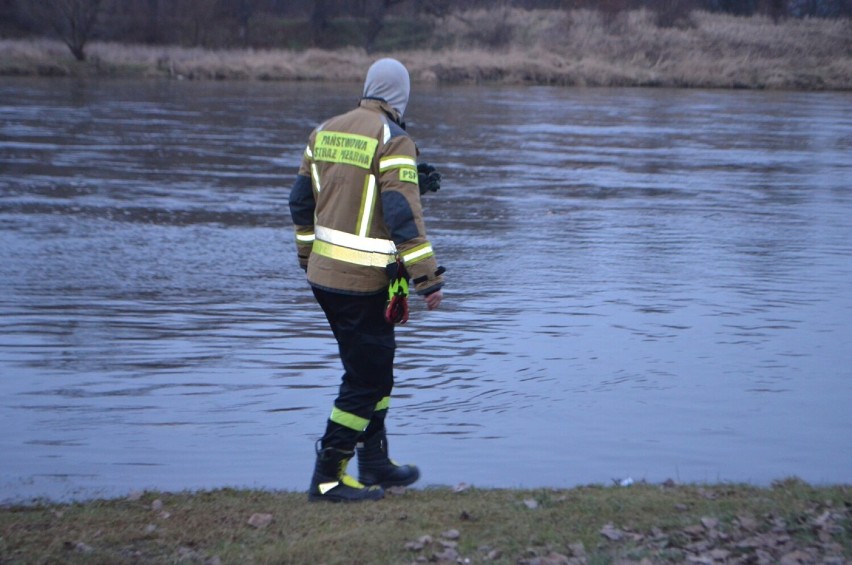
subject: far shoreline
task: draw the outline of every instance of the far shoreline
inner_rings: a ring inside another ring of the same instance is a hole
[[[653,24],[647,11],[630,12],[617,33],[601,24],[594,14],[578,12],[519,11],[512,15],[518,40],[501,47],[467,44],[458,38],[447,39],[445,48],[369,53],[361,48],[287,50],[283,49],[228,49],[93,42],[86,46],[87,60],[77,62],[62,41],[46,39],[0,39],[0,76],[122,78],[215,81],[359,82],[372,61],[382,56],[396,57],[408,67],[413,82],[452,85],[541,85],[571,87],[644,87],[808,91],[852,91],[852,20],[804,19],[775,23],[764,17],[743,18],[698,12],[693,14],[689,28],[661,28]]]

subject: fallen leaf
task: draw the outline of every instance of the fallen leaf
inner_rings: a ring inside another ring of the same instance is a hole
[[[545,556],[535,557],[522,562],[526,565],[570,565],[573,561],[566,556],[555,552],[552,552]]]
[[[268,526],[272,523],[273,519],[273,515],[268,513],[254,513],[248,520],[248,524],[255,528],[260,529],[264,528]]]
[[[801,565],[813,563],[815,562],[814,557],[810,554],[802,550],[797,550],[786,554],[780,560],[780,565]]]
[[[425,547],[424,544],[416,541],[411,541],[406,543],[404,547],[406,550],[413,551],[419,551],[423,549]]]
[[[818,526],[822,527],[831,520],[831,511],[826,511],[818,517],[814,519],[813,523]]]
[[[738,516],[737,521],[740,527],[744,529],[749,531],[753,531],[757,528],[758,524],[754,518],[750,516]]]
[[[612,541],[618,541],[624,538],[624,532],[619,529],[614,527],[613,523],[608,523],[600,530],[600,534]]]
[[[582,559],[587,557],[587,555],[584,544],[580,542],[568,545],[571,551],[573,556]]]
[[[447,548],[441,552],[437,552],[433,554],[434,559],[438,561],[456,562],[458,560],[459,556],[458,552],[452,548]]]

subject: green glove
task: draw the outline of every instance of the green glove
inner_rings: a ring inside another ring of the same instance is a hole
[[[429,192],[437,192],[440,188],[440,184],[442,177],[435,167],[427,163],[420,163],[417,165],[419,188],[420,194],[423,195]]]

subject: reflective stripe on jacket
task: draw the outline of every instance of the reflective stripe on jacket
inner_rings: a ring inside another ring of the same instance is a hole
[[[439,289],[443,285],[432,247],[426,237],[419,192],[415,145],[406,132],[389,117],[395,115],[387,104],[378,100],[364,99],[356,109],[327,121],[311,133],[296,181],[290,195],[290,210],[296,229],[296,240],[300,263],[306,267],[310,284],[329,290],[350,293],[371,293],[380,291],[388,286],[386,267],[400,257],[415,285],[416,292],[423,294]]]

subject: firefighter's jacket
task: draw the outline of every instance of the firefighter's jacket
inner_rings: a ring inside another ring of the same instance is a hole
[[[328,120],[311,133],[289,201],[291,214],[295,226],[298,257],[311,285],[327,290],[350,294],[369,294],[387,288],[389,282],[388,267],[395,266],[397,257],[401,260],[418,294],[428,294],[442,288],[443,282],[432,247],[426,237],[419,192],[415,144],[407,134],[392,118],[398,115],[382,100],[364,98],[356,109]]]

